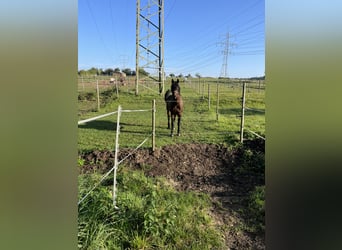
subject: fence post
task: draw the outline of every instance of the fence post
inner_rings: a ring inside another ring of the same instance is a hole
[[[218,121],[219,111],[219,83],[217,80],[217,84],[216,97],[216,121]]]
[[[98,80],[96,80],[97,95],[97,111],[101,110],[100,109],[100,101],[99,97],[100,93],[99,95],[99,89]]]
[[[120,104],[118,107],[117,118],[116,134],[115,145],[115,152],[114,167],[114,171],[113,188],[113,202],[114,208],[118,208],[116,205],[116,178],[118,163],[118,158],[119,142],[120,124],[121,108]]]
[[[246,88],[246,84],[247,83],[243,82],[242,99],[242,107],[241,116],[240,133],[240,142],[243,143],[244,124],[244,120],[245,106],[245,102]]]
[[[210,85],[208,82],[208,110],[210,110]]]
[[[154,153],[155,149],[155,121],[156,109],[156,105],[155,98],[152,102],[152,150]]]

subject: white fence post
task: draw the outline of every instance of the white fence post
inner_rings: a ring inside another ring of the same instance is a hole
[[[101,110],[100,109],[100,100],[99,96],[100,94],[99,93],[99,89],[98,80],[96,81],[97,95],[97,111]]]
[[[152,150],[154,153],[155,149],[155,124],[156,108],[156,103],[155,98],[152,102]]]
[[[243,143],[244,124],[244,120],[245,106],[245,102],[246,88],[246,84],[247,83],[243,82],[242,100],[241,122],[240,127],[240,142]]]
[[[216,101],[216,121],[218,121],[219,113],[219,84],[217,80],[217,89],[216,93],[217,91],[216,96],[217,100]]]
[[[208,82],[208,110],[210,110],[210,85]]]
[[[115,152],[114,169],[114,173],[113,190],[113,204],[115,208],[119,208],[116,205],[116,178],[118,163],[118,158],[119,142],[120,124],[121,108],[120,104],[118,108],[117,123],[116,131],[115,148]]]

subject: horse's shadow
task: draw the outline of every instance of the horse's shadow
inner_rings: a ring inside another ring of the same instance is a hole
[[[117,123],[112,121],[98,120],[94,120],[96,121],[86,122],[88,123],[78,125],[78,128],[85,129],[93,129],[102,130],[115,131],[117,126]],[[120,130],[127,132],[129,132],[124,130],[127,128],[133,126],[138,127],[136,126],[145,127],[145,125],[138,124],[120,123]]]
[[[94,120],[96,121],[91,121],[84,124],[82,124],[78,125],[78,128],[87,129],[107,130],[115,130],[117,125],[117,123],[116,122],[100,120]]]

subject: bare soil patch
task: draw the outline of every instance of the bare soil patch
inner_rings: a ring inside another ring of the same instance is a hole
[[[173,183],[176,189],[180,191],[190,191],[203,192],[209,194],[212,200],[213,204],[211,213],[217,223],[222,229],[225,235],[227,249],[265,249],[265,237],[263,232],[253,233],[246,231],[243,227],[245,219],[241,211],[245,205],[245,199],[254,187],[260,185],[264,185],[264,174],[252,172],[242,173],[236,170],[241,163],[241,159],[242,149],[238,149],[230,150],[223,146],[211,144],[179,144],[177,145],[165,146],[153,152],[147,149],[142,149],[132,152],[132,149],[120,149],[119,156],[120,160],[131,153],[132,155],[127,158],[125,162],[125,166],[134,169],[143,170],[147,176],[163,176]],[[108,151],[92,151],[94,152],[85,153],[81,156],[85,161],[85,165],[80,169],[81,173],[90,173],[97,171],[104,173],[113,167],[114,157],[114,152]],[[253,141],[246,142],[244,147],[264,153],[264,141]]]

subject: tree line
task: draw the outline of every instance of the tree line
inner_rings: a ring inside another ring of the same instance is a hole
[[[97,76],[101,75],[106,76],[111,76],[118,73],[125,73],[127,77],[128,76],[134,76],[136,75],[136,71],[129,68],[122,69],[118,68],[108,68],[104,70],[100,68],[93,67],[87,70],[79,70],[78,73],[79,76],[92,76],[97,75]],[[182,74],[176,75],[170,72],[169,76],[173,78],[173,77],[184,78],[192,78],[193,76],[189,74],[185,76]],[[139,74],[142,75],[148,76],[151,74],[142,68],[139,68]],[[260,76],[262,77],[253,77],[247,78],[245,79],[252,80],[265,80],[265,76]],[[201,73],[196,73],[195,76],[196,78],[200,78],[203,77],[199,74]],[[223,77],[219,77],[219,79],[223,79]]]
[[[118,68],[108,68],[104,70],[101,68],[92,67],[92,68],[86,70],[84,69],[78,71],[78,75],[81,76],[91,76],[98,75],[96,76],[102,75],[111,76],[118,73],[125,73],[127,77],[128,76],[134,76],[136,75],[136,71],[129,68],[122,69]],[[151,73],[147,72],[142,68],[139,69],[139,74],[149,76],[150,74]],[[184,78],[184,75],[182,74],[176,75],[172,73],[170,73],[169,76],[172,77]],[[197,74],[195,76],[199,78],[201,77],[199,73],[195,73]],[[189,78],[193,77],[189,74],[186,76],[185,77]]]
[[[136,75],[136,71],[129,68],[122,69],[118,68],[108,68],[104,70],[100,68],[93,67],[85,71],[84,69],[78,71],[78,75],[81,76],[86,76],[93,75],[91,76],[98,75],[96,76],[103,75],[111,76],[117,73],[125,73],[127,77],[128,76],[134,76]],[[150,74],[143,69],[141,67],[139,70],[139,74],[145,75],[147,76]]]

